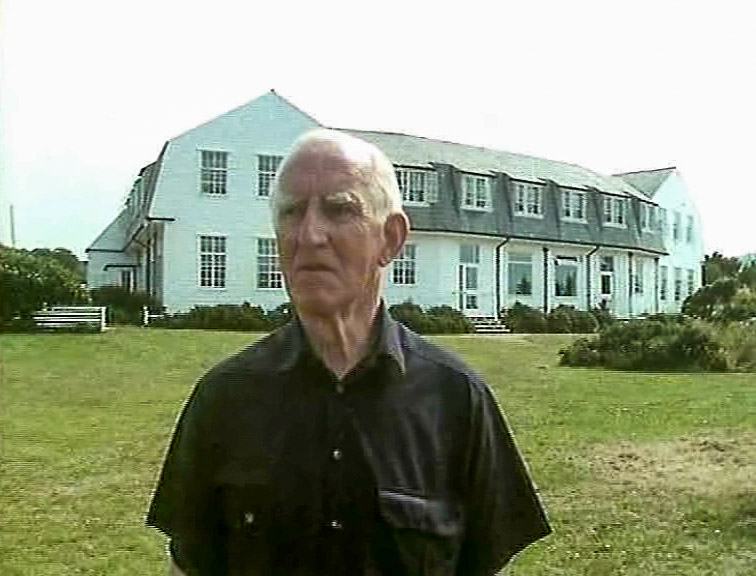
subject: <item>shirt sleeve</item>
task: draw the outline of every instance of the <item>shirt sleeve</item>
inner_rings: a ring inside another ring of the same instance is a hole
[[[471,397],[470,433],[467,464],[467,527],[461,553],[458,573],[468,575],[490,575],[500,569],[518,552],[551,532],[547,517],[523,459],[516,446],[511,432],[499,408],[489,387],[481,381],[472,382]]]
[[[147,525],[155,527],[171,538],[170,553],[178,566],[189,575],[206,575],[220,573],[221,565],[219,550],[219,525],[211,480],[212,458],[210,424],[208,416],[211,411],[203,389],[211,384],[202,378],[185,405],[173,434],[160,477],[146,519]]]

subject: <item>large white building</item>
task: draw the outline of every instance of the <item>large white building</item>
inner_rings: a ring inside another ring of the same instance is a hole
[[[450,305],[470,316],[491,316],[518,301],[547,311],[563,303],[585,309],[604,301],[617,316],[630,317],[659,311],[676,312],[686,296],[700,286],[703,249],[699,216],[675,168],[606,176],[572,164],[407,135],[344,130],[379,146],[394,163],[412,229],[406,248],[389,270],[386,297],[389,304],[410,300],[423,306]],[[269,208],[270,187],[279,163],[298,135],[321,124],[272,91],[167,142],[155,162],[142,169],[121,212],[89,248],[88,286],[120,284],[155,294],[171,313],[200,305],[249,302],[270,309],[286,301]]]

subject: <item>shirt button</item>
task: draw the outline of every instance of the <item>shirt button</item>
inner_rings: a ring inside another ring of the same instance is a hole
[[[330,524],[330,527],[335,530],[341,530],[343,526],[339,520],[332,520]]]
[[[332,451],[332,457],[334,461],[339,461],[341,460],[343,455],[341,450],[337,448]]]
[[[339,394],[343,394],[345,390],[343,383],[339,382],[340,383],[337,383],[335,388],[338,395]]]

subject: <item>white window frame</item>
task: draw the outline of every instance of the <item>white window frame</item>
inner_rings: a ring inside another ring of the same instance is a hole
[[[462,199],[462,208],[472,210],[487,211],[491,211],[491,186],[489,177],[475,174],[462,174]]]
[[[617,196],[603,195],[603,219],[604,225],[621,228],[625,228],[627,220],[627,213],[626,198],[618,197]]]
[[[226,290],[228,274],[228,236],[219,234],[198,234],[197,239],[197,286],[203,289],[216,290]],[[203,270],[206,266],[203,262],[203,256],[209,256],[209,284],[204,284]],[[203,251],[203,239],[209,239],[213,244],[222,240],[222,250],[219,250],[217,245],[212,245],[209,250]]]
[[[642,201],[640,203],[640,207],[641,229],[644,231],[652,231],[656,230],[656,206]]]
[[[280,260],[276,238],[266,237],[258,237],[256,245],[257,252],[256,265],[256,288],[260,290],[278,290],[284,287],[284,280],[280,265]]]
[[[645,287],[644,276],[644,263],[641,261],[635,261],[634,266],[634,271],[632,280],[633,290],[633,294],[644,294]]]
[[[543,218],[543,199],[545,186],[540,184],[520,182],[513,182],[513,190],[514,212],[517,216],[521,216],[533,218]]]
[[[476,244],[461,244],[459,255],[459,274],[458,278],[459,290],[459,298],[460,310],[479,310],[480,304],[480,245]],[[474,286],[468,285],[471,278],[474,278]]]
[[[681,238],[681,215],[679,211],[674,211],[673,217],[672,236],[673,240],[678,242]]]
[[[410,206],[426,206],[437,201],[438,197],[438,176],[435,170],[427,169],[416,169],[399,167],[395,167],[395,171],[403,204]]]
[[[686,243],[690,244],[693,242],[694,228],[694,220],[692,215],[687,215],[686,228]]]
[[[533,296],[533,280],[534,276],[533,271],[533,254],[509,253],[507,255],[507,293],[511,296]],[[529,276],[527,279],[530,285],[528,292],[518,292],[518,284],[515,284],[513,291],[512,288],[512,279],[514,275],[512,271],[513,266],[517,267],[524,266],[529,266]]]
[[[687,297],[693,294],[695,290],[695,271],[692,269],[687,269]]]
[[[200,191],[204,196],[213,197],[225,197],[228,193],[228,178],[230,153],[228,151],[220,150],[201,149],[199,154],[200,170]]]
[[[668,284],[669,286],[668,277],[668,266],[664,265],[659,266],[660,280],[660,300],[666,301],[668,296]]]
[[[582,191],[571,189],[562,189],[562,219],[566,221],[582,222],[586,222],[586,194]]]
[[[682,283],[682,268],[678,267],[674,267],[674,301],[678,302],[682,300],[682,292],[683,288]]]
[[[406,243],[399,255],[393,260],[392,275],[392,283],[396,285],[409,286],[413,286],[417,284],[417,245],[412,243]]]
[[[270,198],[271,187],[275,178],[278,169],[283,160],[283,156],[270,154],[257,154],[257,196],[261,198]]]
[[[577,298],[579,295],[579,287],[580,265],[578,257],[568,256],[557,256],[554,260],[554,294],[556,298]],[[567,267],[574,267],[574,294],[559,294],[558,283],[558,270]]]

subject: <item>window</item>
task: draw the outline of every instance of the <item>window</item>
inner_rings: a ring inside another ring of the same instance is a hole
[[[464,174],[462,176],[462,206],[466,208],[487,209],[490,207],[490,186],[488,177]]]
[[[508,267],[507,271],[508,277],[508,293],[515,295],[532,295],[533,272],[532,265],[532,255],[508,254]]]
[[[609,197],[608,196],[603,198],[604,216],[604,222],[611,225],[624,226],[625,224],[625,198]]]
[[[635,268],[633,276],[633,292],[636,294],[643,294],[644,290],[644,267],[643,262],[639,261],[635,261]]]
[[[276,240],[272,238],[258,238],[257,245],[257,288],[282,288],[283,284],[283,276],[281,272]]]
[[[668,228],[667,210],[663,208],[659,208],[659,213],[658,228],[660,233],[666,236]]]
[[[257,191],[259,197],[270,197],[270,189],[275,177],[277,171],[283,159],[281,156],[258,155],[258,187]]]
[[[675,211],[673,218],[674,218],[673,223],[673,239],[676,241],[680,239],[681,218],[681,214]]]
[[[688,268],[687,273],[687,295],[689,296],[693,294],[695,286],[695,277],[694,270]]]
[[[644,202],[640,202],[640,209],[641,229],[649,231],[656,230],[656,224],[655,220],[656,212],[656,207],[650,204]]]
[[[535,184],[529,184],[516,182],[514,185],[514,191],[515,213],[521,215],[537,216],[540,217],[543,213],[543,205],[542,190],[543,186]]]
[[[394,284],[401,285],[416,285],[416,246],[413,244],[406,244],[398,257],[394,260],[393,264],[392,279]]]
[[[573,257],[557,257],[555,264],[555,292],[556,296],[561,296],[572,297],[577,296],[577,275],[578,271],[577,258]]]
[[[396,173],[397,179],[404,203],[414,204],[432,203],[437,201],[438,191],[438,179],[435,171],[425,170],[417,170],[397,168]]]
[[[222,236],[199,236],[199,242],[200,248],[199,252],[200,258],[200,266],[199,283],[201,287],[220,288],[225,288],[226,284],[226,238]]]
[[[134,287],[132,281],[133,276],[131,270],[122,270],[120,273],[121,286],[127,290],[131,291]]]
[[[479,245],[461,245],[460,249],[459,284],[460,309],[478,309],[478,286],[479,282],[478,273],[478,265],[480,261],[480,249]]]
[[[692,243],[693,239],[693,227],[694,223],[692,215],[687,215],[686,238],[686,243]]]
[[[212,151],[203,150],[201,153],[201,189],[204,194],[219,195],[223,195],[227,193],[227,176],[228,152]]]
[[[666,301],[668,292],[668,266],[660,266],[660,300]]]
[[[585,220],[585,193],[567,189],[562,191],[563,217],[565,219],[580,220]]]
[[[480,264],[480,245],[461,245],[460,248],[460,262],[468,264]]]
[[[677,302],[681,300],[682,296],[682,269],[677,267],[676,266],[674,273],[674,300]]]
[[[612,296],[612,282],[614,270],[614,256],[602,256],[600,262],[600,272],[601,296]]]

